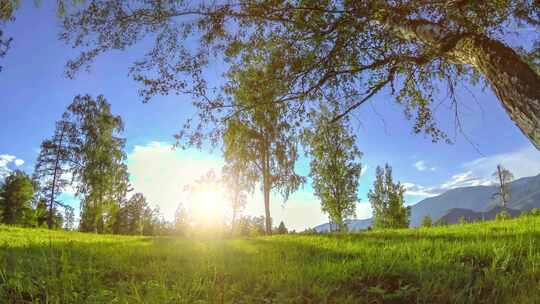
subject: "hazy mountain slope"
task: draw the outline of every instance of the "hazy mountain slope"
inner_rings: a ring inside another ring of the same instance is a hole
[[[430,216],[434,222],[446,215],[452,218],[458,215],[457,220],[461,216],[482,216],[475,213],[489,212],[500,203],[493,199],[493,195],[497,192],[497,186],[476,186],[474,187],[468,187],[452,189],[440,195],[422,200],[411,207],[411,226],[419,226],[424,216]],[[540,174],[535,176],[521,178],[510,183],[510,189],[511,196],[507,207],[511,210],[517,210],[524,211],[533,208],[540,208]],[[348,225],[352,230],[365,229],[371,225],[371,219],[363,220],[349,220]],[[329,227],[328,223],[314,227],[318,231],[327,231]]]

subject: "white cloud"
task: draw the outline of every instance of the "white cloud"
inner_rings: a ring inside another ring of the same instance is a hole
[[[451,189],[462,187],[481,186],[485,186],[493,184],[492,174],[498,164],[501,164],[512,172],[516,179],[522,177],[536,175],[540,173],[540,152],[531,146],[511,152],[493,155],[476,159],[465,163],[461,166],[463,171],[454,175],[447,181],[435,186],[428,187],[412,183],[403,183],[407,190],[406,195],[430,197],[437,195]]]
[[[13,165],[19,167],[17,166],[21,166],[24,162],[23,160],[17,158],[16,156],[7,154],[0,154],[0,178],[3,178],[9,174],[12,170]]]
[[[193,149],[184,150],[178,149],[173,149],[173,146],[165,143],[154,142],[143,146],[135,146],[132,152],[128,154],[128,169],[130,173],[130,181],[134,191],[143,193],[151,204],[159,206],[163,214],[167,219],[171,220],[177,207],[180,202],[185,203],[185,194],[183,190],[186,185],[192,184],[194,180],[198,178],[212,169],[219,173],[222,165],[222,160],[214,155]]]
[[[431,167],[427,166],[426,162],[422,160],[416,162],[412,165],[419,171],[423,171],[427,170],[434,171],[437,169],[435,167]]]
[[[192,184],[194,180],[212,169],[219,173],[224,162],[219,154],[213,154],[195,149],[181,150],[174,150],[170,144],[158,142],[153,142],[149,144],[136,146],[128,156],[128,169],[130,173],[130,181],[134,191],[143,193],[150,203],[159,207],[166,219],[171,220],[179,202],[189,205],[189,202],[183,190],[185,185]],[[284,221],[287,227],[298,231],[324,223],[328,221],[328,216],[322,213],[319,201],[310,191],[301,189],[289,197],[288,201],[284,203],[282,198],[274,193],[271,194],[271,215],[273,219],[274,225],[278,225],[280,221]],[[259,186],[255,186],[255,193],[249,198],[243,214],[253,216],[264,215],[264,208],[263,197]],[[370,206],[366,203],[357,204],[357,218],[366,218],[371,216]]]

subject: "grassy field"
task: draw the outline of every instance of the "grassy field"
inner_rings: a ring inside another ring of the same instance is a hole
[[[13,228],[0,225],[0,303],[471,303],[540,303],[540,217],[524,217],[513,220],[423,229],[371,232],[348,235],[290,235],[238,240],[191,240],[97,235],[68,232]]]

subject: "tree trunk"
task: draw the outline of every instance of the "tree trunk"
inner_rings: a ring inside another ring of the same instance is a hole
[[[266,141],[263,146],[263,193],[264,197],[265,215],[265,231],[266,235],[272,235],[272,227],[270,211],[270,191],[271,187],[270,182],[270,166],[268,148]]]
[[[417,40],[436,49],[445,49],[447,59],[459,63],[469,65],[475,69],[487,79],[502,105],[510,117],[521,131],[525,134],[535,147],[540,151],[540,76],[511,48],[496,40],[491,39],[485,35],[475,34],[455,34],[449,33],[439,25],[425,20],[414,20],[409,22],[395,23],[386,23],[389,27],[393,28],[398,35],[407,40]],[[450,40],[454,45],[443,45]],[[458,40],[449,39],[450,38],[458,37]]]
[[[517,126],[529,139],[538,150],[540,150],[540,76],[510,48],[499,42],[480,35],[466,36],[458,42],[452,52],[454,56],[461,62],[470,65],[480,72],[488,81],[507,113]]]

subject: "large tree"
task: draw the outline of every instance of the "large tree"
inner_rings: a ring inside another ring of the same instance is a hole
[[[372,207],[374,216],[374,228],[406,228],[409,226],[410,208],[404,205],[404,196],[405,189],[401,183],[394,183],[392,173],[392,169],[387,163],[384,168],[378,166],[376,169],[376,178],[373,189],[368,192],[368,197]]]
[[[32,201],[34,197],[34,184],[31,178],[22,171],[16,170],[9,174],[0,185],[0,222],[5,224],[31,226],[34,220],[32,205]]]
[[[216,117],[228,116],[228,112],[218,110],[233,106],[214,96],[203,77],[204,67],[213,58],[224,59],[228,63],[239,63],[242,58],[271,45],[272,54],[266,63],[283,72],[279,76],[288,91],[278,101],[303,103],[321,98],[342,103],[344,110],[337,118],[347,114],[383,90],[393,95],[398,103],[403,105],[406,117],[414,120],[414,131],[428,133],[436,140],[447,138],[436,124],[433,111],[438,103],[448,99],[459,120],[458,101],[455,94],[457,85],[475,84],[480,80],[491,88],[510,117],[535,146],[540,150],[540,77],[537,69],[540,64],[540,39],[538,35],[530,35],[511,46],[507,38],[523,30],[532,33],[540,29],[540,6],[538,0],[490,0],[486,1],[452,0],[431,1],[419,0],[385,1],[381,0],[287,1],[253,0],[198,2],[181,0],[171,1],[150,0],[135,3],[111,0],[94,0],[78,10],[72,10],[65,19],[61,38],[71,45],[83,49],[82,54],[68,63],[68,76],[87,66],[99,54],[112,50],[124,50],[145,41],[154,41],[146,55],[135,62],[130,71],[133,78],[141,83],[140,93],[146,101],[156,94],[187,93],[197,96],[195,105],[200,108],[201,123],[194,126],[191,121],[185,126],[204,131],[209,122],[219,122]],[[451,98],[445,99],[440,89],[446,90]]]
[[[234,105],[244,110],[233,113],[227,121],[223,136],[223,149],[225,161],[229,161],[234,158],[243,163],[242,173],[252,182],[260,182],[264,198],[265,218],[265,227],[267,235],[272,233],[272,225],[270,211],[270,195],[273,190],[279,193],[286,200],[306,179],[296,174],[294,166],[298,156],[296,134],[295,130],[288,120],[288,108],[281,104],[275,102],[280,96],[284,89],[281,82],[275,80],[270,82],[268,75],[274,71],[250,61],[243,67],[234,71],[227,89],[231,93]]]
[[[48,208],[47,223],[49,229],[53,229],[56,209],[58,206],[67,207],[56,199],[67,186],[72,183],[72,172],[76,169],[77,163],[76,153],[80,147],[80,143],[78,140],[78,131],[74,123],[69,120],[67,114],[64,114],[59,122],[57,122],[54,134],[51,138],[44,140],[41,144],[41,148],[36,163],[34,173],[34,178],[40,185],[39,191],[47,201]]]
[[[80,145],[77,147],[76,158],[78,165],[73,172],[76,183],[77,192],[81,199],[81,219],[79,228],[83,231],[112,232],[115,216],[114,212],[118,210],[120,202],[124,199],[128,190],[128,177],[127,168],[124,162],[126,157],[124,150],[125,140],[120,135],[123,130],[123,124],[121,118],[111,113],[110,105],[101,94],[95,99],[88,95],[75,97],[67,112],[70,120],[75,124],[78,131]]]
[[[307,130],[304,136],[307,149],[312,158],[310,163],[312,182],[315,194],[321,201],[322,211],[328,214],[331,222],[336,224],[339,231],[347,229],[344,220],[355,215],[356,205],[359,201],[357,193],[361,168],[359,161],[361,153],[356,146],[356,138],[348,126],[346,119],[332,122],[335,113],[323,107],[320,114],[314,113],[312,119],[314,127]]]

